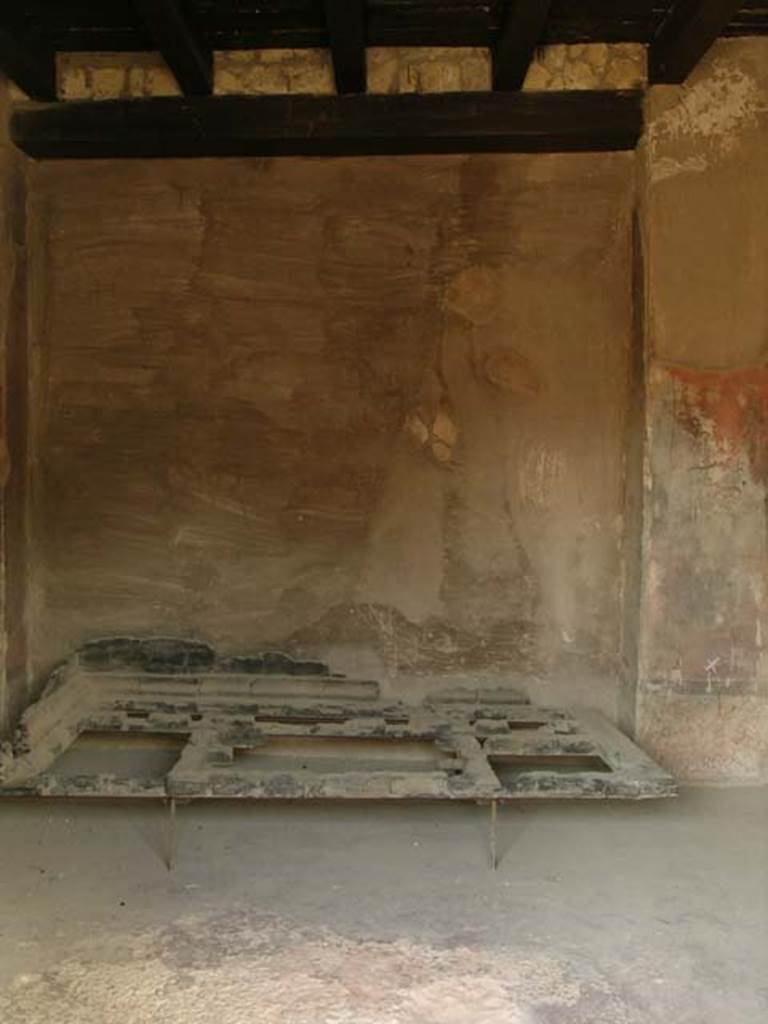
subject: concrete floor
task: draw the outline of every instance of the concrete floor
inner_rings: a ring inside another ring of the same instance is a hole
[[[676,801],[636,804],[525,804],[503,809],[500,821],[500,870],[487,868],[487,809],[461,805],[195,805],[179,808],[178,865],[171,874],[163,864],[165,812],[160,806],[41,802],[0,804],[0,1020],[22,1024],[517,1024],[764,1024],[768,1018],[768,790],[688,790]]]

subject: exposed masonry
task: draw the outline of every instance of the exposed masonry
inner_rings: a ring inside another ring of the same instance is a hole
[[[369,92],[381,94],[421,92],[486,91],[491,88],[490,54],[486,48],[374,47],[367,50]],[[214,54],[214,89],[217,94],[277,94],[286,93],[331,94],[335,91],[330,51],[323,49],[267,49],[247,51],[225,51]],[[593,89],[623,89],[643,87],[646,80],[645,46],[633,43],[601,44],[553,45],[540,49],[530,67],[524,88],[534,90]],[[59,92],[62,99],[104,99],[179,95],[177,83],[158,53],[67,53],[58,55]]]
[[[53,674],[40,701],[26,711],[13,742],[0,748],[0,795],[214,797],[270,799],[443,799],[500,800],[524,797],[639,798],[674,796],[674,780],[601,716],[593,712],[572,713],[535,707],[513,690],[445,690],[418,706],[381,702],[377,682],[334,676],[319,662],[297,662],[280,653],[220,659],[207,644],[184,640],[115,638],[88,644]]]
[[[625,43],[609,44],[592,44],[553,45],[541,48],[529,68],[523,88],[530,90],[595,89],[628,89],[644,87],[647,82],[646,49],[642,44]]]

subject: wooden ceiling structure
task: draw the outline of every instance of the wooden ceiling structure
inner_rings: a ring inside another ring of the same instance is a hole
[[[37,103],[20,105],[13,115],[12,135],[19,146],[34,157],[250,155],[632,149],[642,129],[641,93],[597,91],[534,93],[520,91],[537,47],[558,43],[635,42],[647,45],[650,83],[682,83],[718,36],[768,34],[768,0],[17,0],[0,14],[0,69]],[[488,46],[492,56],[492,89],[485,93],[366,96],[366,48],[373,46]],[[337,90],[336,96],[213,96],[213,50],[330,48]],[[56,52],[130,52],[160,51],[184,94],[178,98],[57,103]]]

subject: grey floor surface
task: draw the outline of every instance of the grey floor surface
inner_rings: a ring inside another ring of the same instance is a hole
[[[472,805],[286,805],[196,804],[179,807],[177,868],[166,870],[166,811],[161,805],[72,802],[0,802],[0,1022],[19,1024],[483,1024],[764,1024],[768,1021],[768,789],[686,790],[678,800],[641,803],[528,803],[502,808],[499,825],[500,869],[488,869],[488,810]]]

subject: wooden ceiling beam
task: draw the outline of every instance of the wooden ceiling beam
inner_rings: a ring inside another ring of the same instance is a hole
[[[743,0],[676,0],[668,15],[661,25],[656,35],[649,45],[648,56],[649,80],[651,84],[678,84],[684,81],[743,5]]]
[[[492,51],[493,63],[493,89],[498,90],[518,90],[522,87],[536,48],[543,36],[552,0],[509,0],[506,13],[498,39]]]
[[[168,66],[174,75],[181,90],[186,96],[202,96],[211,94],[213,86],[212,51],[200,42],[184,14],[178,0],[134,0],[136,8],[145,23]]]
[[[404,154],[632,150],[642,130],[642,94],[638,91],[555,91],[422,94],[315,96],[304,95],[232,96],[101,101],[76,101],[53,105],[28,103],[16,106],[11,119],[11,137],[22,150],[35,158],[167,157]]]
[[[181,0],[181,9],[195,11],[193,25],[199,38],[213,50],[328,47],[328,34],[323,3],[313,0],[271,0],[265,3],[240,0]],[[366,0],[365,31],[367,46],[492,46],[503,29],[507,0],[396,0]],[[19,20],[36,38],[45,39],[57,51],[147,51],[152,45],[150,34],[128,0],[5,0],[0,9],[23,10],[23,15],[0,15],[0,21]],[[673,0],[559,0],[551,6],[543,40],[549,44],[632,42],[649,43]],[[768,3],[764,0],[745,0],[724,32],[730,35],[768,34]]]
[[[364,11],[364,0],[324,0],[325,14],[331,49],[336,87],[339,94],[366,92],[366,61]]]
[[[0,23],[0,72],[4,74],[32,99],[47,100],[55,100],[57,95],[55,54],[53,50],[21,33],[8,24]]]

